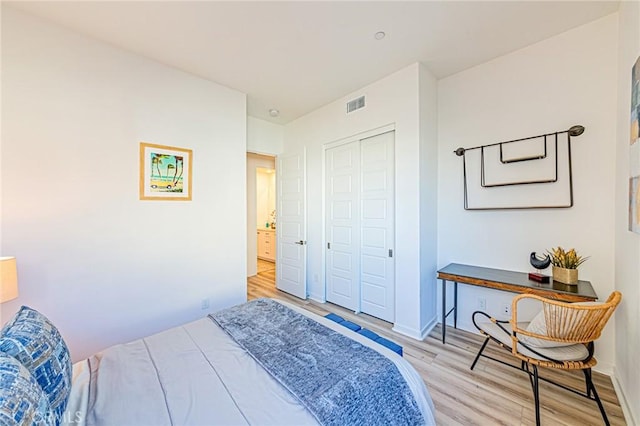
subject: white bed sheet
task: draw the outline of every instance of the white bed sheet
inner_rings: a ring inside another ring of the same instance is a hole
[[[71,393],[64,419],[68,425],[192,425],[300,425],[317,424],[316,420],[299,401],[266,372],[258,363],[208,317],[127,344],[114,346],[88,359],[75,363]],[[407,361],[392,351],[334,322],[282,301],[277,301],[377,351],[394,362],[410,388],[427,424],[435,425],[433,402],[419,374]],[[89,378],[92,373],[97,378],[91,386]]]

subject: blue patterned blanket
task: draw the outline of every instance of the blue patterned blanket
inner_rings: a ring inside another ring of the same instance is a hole
[[[406,382],[392,361],[375,351],[271,299],[259,299],[209,315],[223,329],[278,381],[302,402],[322,425],[376,425],[406,425],[425,424],[424,419]]]

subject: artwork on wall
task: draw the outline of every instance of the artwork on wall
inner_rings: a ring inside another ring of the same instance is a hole
[[[640,58],[639,56],[632,68],[632,75],[630,123],[630,167],[629,190],[629,230],[640,234],[640,186],[639,182],[640,178]]]
[[[581,125],[575,125],[568,129],[536,136],[532,136],[467,148],[458,148],[453,153],[462,157],[463,187],[463,204],[465,210],[505,210],[528,209],[569,208],[574,205],[571,148],[572,138],[582,135],[586,128]]]
[[[141,200],[155,200],[190,201],[192,197],[192,150],[181,148],[146,143],[142,142],[140,146],[140,173],[139,184]]]

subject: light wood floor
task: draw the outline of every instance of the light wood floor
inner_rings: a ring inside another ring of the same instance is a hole
[[[274,262],[264,260],[260,259],[257,259],[257,272],[263,276],[263,277],[272,279],[275,283],[275,272],[276,266]],[[263,274],[268,273],[270,274]]]
[[[531,387],[527,376],[521,372],[485,358],[480,359],[473,372],[469,368],[483,340],[480,336],[448,327],[447,332],[447,345],[441,344],[441,330],[438,326],[422,343],[391,331],[392,324],[364,314],[356,315],[351,311],[329,303],[324,304],[296,298],[274,288],[275,269],[267,269],[248,279],[248,298],[269,297],[285,300],[320,315],[333,312],[396,342],[403,346],[404,356],[422,376],[434,401],[437,425],[535,425],[535,417]],[[542,425],[602,425],[602,419],[596,403],[541,381],[540,389]],[[595,372],[593,379],[612,425],[625,425],[622,411],[609,377]],[[574,373],[560,372],[543,369],[541,375],[582,390],[585,385],[581,372]],[[484,353],[506,361],[512,361],[509,353],[490,342]]]

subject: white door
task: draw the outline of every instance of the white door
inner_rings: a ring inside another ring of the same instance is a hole
[[[306,273],[306,250],[305,181],[305,153],[304,148],[299,152],[285,154],[277,157],[277,230],[276,234],[277,246],[277,260],[276,287],[281,290],[303,299],[307,298]]]
[[[395,280],[394,243],[395,239],[394,202],[394,131],[361,140],[361,191],[360,195],[361,205],[360,228],[361,235],[360,256],[361,311],[392,323],[395,318]]]
[[[326,296],[328,301],[355,311],[359,311],[360,289],[358,248],[360,244],[359,216],[360,156],[359,140],[348,144],[329,149],[325,153],[326,191],[325,198],[326,208],[325,221],[327,242],[326,253]]]

